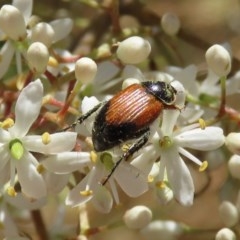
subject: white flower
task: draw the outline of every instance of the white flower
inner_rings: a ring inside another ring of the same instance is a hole
[[[108,212],[111,210],[113,202],[112,197],[110,193],[105,186],[102,186],[101,183],[109,173],[117,160],[121,157],[122,153],[116,146],[116,149],[111,151],[93,154],[93,152],[79,152],[61,153],[47,157],[42,163],[46,169],[52,172],[60,174],[66,174],[78,170],[82,171],[87,167],[90,169],[84,179],[71,190],[66,201],[67,205],[76,206],[91,200],[97,209],[102,212]],[[122,162],[117,168],[108,182],[115,201],[119,205],[119,199],[115,182],[119,185],[126,194],[131,197],[136,197],[148,190],[147,176],[140,173],[142,172],[126,162]],[[83,114],[87,112],[99,102],[93,97],[90,98],[84,98],[82,106],[82,110]],[[85,125],[91,132],[93,120],[95,115],[93,114],[81,125]]]
[[[160,171],[156,181],[160,183],[164,181],[164,175],[166,170],[168,180],[171,188],[172,188],[175,198],[183,205],[190,205],[193,203],[194,189],[193,181],[190,172],[181,156],[182,155],[199,165],[202,171],[206,166],[206,162],[203,163],[184,148],[187,148],[204,151],[212,150],[220,147],[224,142],[223,129],[216,127],[207,127],[203,129],[205,127],[199,128],[199,124],[194,124],[181,129],[181,128],[175,131],[173,130],[180,113],[180,111],[176,109],[177,110],[167,110],[163,112],[163,116],[161,128],[153,137],[150,141],[152,144],[144,149],[142,154],[132,161],[133,165],[143,170],[145,169],[148,175],[151,166],[159,156],[160,158]],[[172,82],[172,84],[177,90],[179,96],[182,87],[180,83],[176,81]],[[179,98],[177,97],[175,104],[180,107],[183,105],[184,101],[183,95]]]
[[[223,228],[221,229],[217,232],[217,233],[215,237],[215,240],[237,240],[236,234],[230,229],[228,228]]]
[[[228,201],[223,201],[219,207],[219,211],[220,217],[227,228],[228,227],[233,227],[238,223],[239,219],[239,215],[237,207],[235,205]]]
[[[39,165],[37,160],[31,152],[36,152],[46,154],[53,154],[70,150],[74,147],[76,138],[76,133],[65,132],[63,133],[58,133],[50,135],[46,133],[41,136],[37,135],[27,135],[28,132],[31,126],[37,118],[40,112],[42,98],[43,96],[43,87],[40,80],[36,80],[23,89],[18,98],[15,108],[15,124],[6,130],[2,128],[0,130],[0,152],[2,157],[0,165],[0,171],[10,175],[10,186],[8,189],[9,194],[13,196],[16,194],[14,189],[15,175],[16,170],[18,180],[21,186],[21,191],[26,195],[32,198],[37,199],[46,196],[46,188],[44,180],[42,176],[38,171],[36,167]],[[2,127],[5,127],[10,120],[7,120],[2,123]]]
[[[23,19],[21,22],[21,32],[27,32],[24,36],[16,39],[13,34],[11,34],[6,30],[11,28],[7,19],[3,18],[3,25],[7,23],[8,28],[2,27],[0,30],[0,39],[8,39],[5,43],[1,49],[0,53],[1,57],[0,68],[0,78],[2,78],[6,73],[11,63],[14,53],[16,56],[16,62],[17,72],[20,73],[22,72],[22,64],[21,55],[25,57],[29,44],[37,41],[42,43],[49,47],[54,43],[66,37],[70,32],[72,28],[73,24],[72,20],[68,18],[60,19],[52,21],[49,24],[45,23],[40,23],[36,25],[33,29],[27,29],[28,22],[30,19],[32,11],[33,0],[13,0],[12,6],[8,4],[7,11],[9,7],[9,5],[11,9],[16,9],[21,19]],[[17,30],[14,32],[12,28],[13,33],[19,33],[19,24],[15,24]],[[5,8],[6,4],[2,7]],[[61,29],[64,28],[64,31]],[[1,14],[0,17],[1,20]]]

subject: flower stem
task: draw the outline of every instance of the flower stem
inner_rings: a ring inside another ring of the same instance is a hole
[[[217,116],[217,118],[222,117],[225,113],[226,97],[226,76],[224,76],[220,78],[221,92],[221,101],[219,109]]]
[[[48,236],[47,232],[40,210],[32,210],[31,212],[31,216],[33,220],[33,222],[35,226],[35,228],[40,240],[47,240],[49,239]]]

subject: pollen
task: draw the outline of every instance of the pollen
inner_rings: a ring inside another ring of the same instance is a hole
[[[14,124],[14,120],[10,118],[8,118],[1,123],[1,127],[4,129],[7,129],[13,126]]]
[[[48,66],[54,67],[58,67],[59,63],[58,63],[57,59],[51,56],[49,57]]]
[[[41,174],[45,171],[45,167],[41,164],[39,164],[36,169],[37,169],[38,173]]]
[[[203,164],[199,167],[199,171],[201,172],[205,171],[208,166],[208,163],[209,162],[205,161],[201,163]]]
[[[90,154],[90,158],[93,163],[96,163],[97,161],[97,157],[98,159],[97,153],[95,151],[91,151]]]
[[[199,122],[200,127],[203,131],[206,127],[206,122],[201,118],[200,117]]]
[[[17,193],[14,188],[14,187],[11,186],[7,188],[7,194],[12,197],[14,197],[18,194]]]
[[[47,132],[46,132],[42,134],[42,143],[46,145],[50,143],[51,139],[51,137],[49,133]]]
[[[154,177],[152,175],[148,175],[148,181],[147,179],[148,183],[152,183],[154,181]]]
[[[160,181],[156,182],[155,186],[160,189],[162,189],[166,187],[166,185],[163,181]]]
[[[85,191],[80,191],[80,195],[87,197],[87,196],[91,196],[93,193],[93,191],[91,190],[83,190]]]

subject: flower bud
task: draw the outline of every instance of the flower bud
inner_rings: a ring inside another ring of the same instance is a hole
[[[87,57],[83,57],[78,60],[77,61],[75,65],[75,76],[77,80],[82,82],[83,83],[87,83],[91,82],[95,78],[97,71],[97,64],[91,59]]]
[[[178,16],[173,13],[166,13],[162,16],[161,20],[161,24],[163,31],[167,34],[171,36],[173,36],[177,34],[179,30],[181,25]]]
[[[134,37],[130,37],[119,43],[119,45],[117,51],[117,56],[123,63],[128,64],[136,64],[140,63],[145,60],[146,60],[150,53],[151,49],[151,47],[150,43],[146,40],[142,38],[137,36],[132,36]]]
[[[232,176],[233,177],[239,179],[240,179],[240,156],[238,155],[233,155],[228,162],[228,166],[230,173]]]
[[[140,206],[136,206],[126,211],[123,217],[123,220],[128,228],[133,229],[140,229],[144,227],[148,224],[149,224],[152,218],[152,213],[150,209],[148,207],[138,205]]]
[[[214,73],[220,77],[227,76],[229,73],[231,69],[231,58],[229,52],[223,47],[220,45],[216,44],[212,46],[207,50],[205,55],[207,63],[209,67]]]
[[[228,228],[224,228],[220,230],[219,230],[216,235],[215,238],[215,240],[237,240],[235,233],[230,229]]]
[[[34,42],[36,43],[32,43],[28,49],[27,53],[27,57],[29,68],[34,72],[40,74],[44,72],[45,72],[48,63],[49,57],[49,53],[47,47],[43,44],[39,42]]]
[[[235,205],[228,201],[223,201],[225,202],[222,202],[219,208],[219,213],[222,220],[227,227],[232,227],[236,225],[239,219],[238,211]]]
[[[0,10],[0,29],[10,38],[16,41],[23,40],[26,36],[26,26],[23,15],[22,14],[17,8],[11,5],[3,5],[3,6]]]
[[[140,84],[140,81],[138,79],[134,78],[128,78],[124,80],[122,85],[122,89],[124,89],[133,84]]]
[[[31,35],[31,41],[34,42],[40,42],[44,44],[45,46],[50,47],[53,42],[54,37],[55,33],[54,30],[50,24],[43,22],[37,24],[32,28]]]
[[[172,221],[163,221],[157,220],[152,222],[142,229],[141,228],[140,234],[143,235],[144,239],[149,240],[159,240],[159,236],[162,238],[160,239],[168,240],[172,240],[174,239],[181,234],[183,230],[181,226],[181,225],[176,222]]]
[[[234,132],[230,132],[232,133],[229,133],[225,139],[225,143],[227,147],[232,153],[236,154],[240,154],[240,133]]]

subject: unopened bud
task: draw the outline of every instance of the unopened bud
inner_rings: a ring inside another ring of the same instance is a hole
[[[34,72],[40,74],[44,72],[45,72],[48,63],[49,57],[49,53],[47,47],[43,44],[39,42],[33,42],[28,49],[27,53],[27,57],[29,68]]]
[[[178,16],[173,13],[166,13],[162,16],[161,20],[161,24],[163,31],[167,34],[171,36],[173,36],[177,34],[179,30],[181,25]]]
[[[240,179],[240,156],[235,154],[235,155],[232,156],[228,162],[228,165],[229,171],[232,176],[233,177],[239,179]]]
[[[126,211],[123,217],[123,219],[127,227],[131,229],[140,229],[144,227],[148,224],[149,224],[152,219],[152,213],[150,209],[148,207],[144,206],[136,206]]]
[[[91,82],[95,78],[97,71],[97,64],[91,59],[87,57],[83,57],[78,60],[77,61],[75,67],[75,76],[77,80],[82,82],[83,83],[87,83]]]
[[[230,132],[232,133],[229,133],[225,139],[225,143],[227,147],[232,153],[236,154],[240,154],[240,133],[234,132]]]
[[[237,240],[235,233],[230,229],[228,228],[224,228],[220,230],[219,230],[216,235],[215,238],[215,240]]]
[[[219,213],[222,220],[226,227],[232,227],[236,225],[239,219],[238,211],[235,205],[228,201],[223,201],[225,202],[222,202],[219,208]]]
[[[171,240],[175,239],[181,234],[183,230],[181,225],[176,222],[172,221],[164,221],[156,220],[147,225],[146,227],[140,230],[140,234],[143,235],[144,239],[149,240],[159,240],[159,235],[161,238],[162,239],[167,240]]]
[[[44,44],[45,46],[50,47],[53,42],[54,37],[55,33],[54,30],[50,24],[43,22],[36,24],[33,28],[31,32],[31,41],[34,42],[40,42]]]
[[[23,40],[26,36],[26,26],[23,15],[22,14],[17,8],[11,5],[3,5],[3,6],[0,10],[0,29],[10,38],[16,41]]]
[[[212,46],[207,50],[205,55],[207,63],[209,67],[214,73],[220,77],[227,76],[229,73],[231,69],[231,57],[228,51],[223,47],[220,45],[216,44]]]
[[[119,45],[117,51],[117,56],[123,63],[128,64],[137,64],[142,62],[147,59],[147,58],[149,55],[151,50],[151,46],[149,42],[146,40],[142,38],[137,36],[132,36],[134,37],[130,37],[119,43]]]
[[[134,78],[128,78],[124,80],[122,85],[122,89],[124,89],[131,85],[137,83],[135,84],[140,84],[140,81],[138,79]]]

